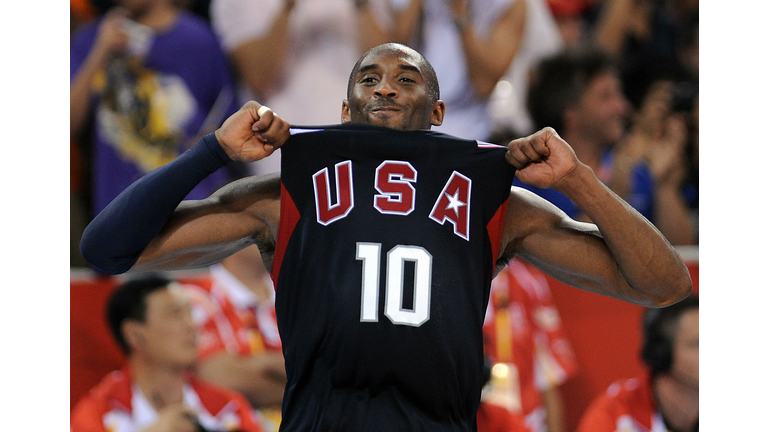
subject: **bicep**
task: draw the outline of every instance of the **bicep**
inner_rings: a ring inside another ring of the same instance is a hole
[[[204,200],[182,202],[177,208],[169,221],[142,253],[133,270],[163,270],[193,268],[213,264],[242,249],[253,244],[273,244],[276,236],[279,213],[280,184],[278,174],[266,176],[245,178],[231,183]]]
[[[520,188],[513,187],[506,216],[502,260],[508,260],[515,256],[519,256],[554,278],[568,285],[596,293],[616,297],[616,289],[629,288],[596,225],[573,220],[557,207],[531,192]]]

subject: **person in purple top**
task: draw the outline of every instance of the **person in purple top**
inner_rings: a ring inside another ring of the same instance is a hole
[[[204,20],[174,5],[172,0],[121,0],[100,19],[84,26],[73,35],[70,47],[70,128],[72,137],[81,143],[91,142],[92,214],[97,213],[136,179],[174,159],[205,134],[220,126],[221,122],[239,108],[235,99],[235,89],[229,65],[217,39]],[[228,170],[218,170],[190,192],[189,198],[203,198],[233,179]]]

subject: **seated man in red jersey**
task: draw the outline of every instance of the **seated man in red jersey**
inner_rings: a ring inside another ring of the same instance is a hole
[[[192,318],[189,300],[181,285],[161,276],[153,274],[130,280],[118,287],[108,300],[107,315],[110,328],[118,344],[128,356],[128,363],[120,370],[111,373],[74,407],[70,419],[70,432],[108,431],[113,432],[182,432],[223,431],[263,432],[261,425],[253,416],[251,406],[242,395],[199,380],[190,374],[197,355],[197,328]]]
[[[566,408],[558,388],[576,374],[578,367],[574,353],[567,338],[547,281],[543,273],[522,260],[514,259],[493,280],[488,308],[483,329],[486,353],[499,373],[495,374],[490,391],[484,393],[484,399],[501,405],[524,416],[527,426],[534,432],[562,432],[566,430],[564,414]]]
[[[644,342],[641,354],[649,372],[640,377],[615,382],[601,395],[592,402],[581,419],[577,432],[644,432],[648,431],[697,432],[699,412],[699,306],[698,297],[692,296],[670,307],[661,309],[649,309],[643,318]]]
[[[286,375],[281,343],[274,310],[274,287],[263,265],[257,248],[253,246],[236,253],[220,263],[210,267],[211,286],[189,284],[184,286],[192,302],[193,315],[200,332],[195,374],[202,379],[236,391],[244,395],[258,412],[266,432],[277,432],[280,422],[280,408],[286,380]]]

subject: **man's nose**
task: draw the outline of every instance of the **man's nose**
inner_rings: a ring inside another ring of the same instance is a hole
[[[374,95],[377,97],[388,98],[392,98],[397,96],[397,92],[395,88],[386,80],[382,80],[374,90]]]

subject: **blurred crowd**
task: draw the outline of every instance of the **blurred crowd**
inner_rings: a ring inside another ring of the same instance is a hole
[[[88,267],[78,250],[81,234],[91,218],[134,180],[178,156],[247,101],[254,98],[297,126],[339,123],[350,71],[358,57],[372,46],[391,41],[404,43],[424,54],[435,70],[447,108],[444,125],[434,130],[462,137],[503,144],[551,125],[610,188],[651,221],[674,246],[698,245],[698,0],[71,0],[70,97],[70,239],[70,267]],[[259,424],[250,430],[276,430],[284,372],[274,318],[272,285],[253,246],[211,268],[212,288],[185,287],[192,306],[188,306],[203,334],[198,350],[199,376],[234,390],[260,411],[238,421]],[[562,403],[555,390],[578,368],[561,328],[542,273],[528,265],[514,260],[494,282],[486,323],[489,388],[484,398],[518,416],[519,430],[563,432]],[[252,164],[231,164],[199,185],[188,198],[202,198],[236,178],[279,170],[279,150],[274,156]],[[575,219],[589,219],[563,195],[515,183],[545,197]],[[151,290],[165,289],[170,282],[160,280]],[[155,302],[176,301],[169,293]],[[485,405],[479,416],[494,417]],[[128,341],[142,347],[139,336]],[[183,412],[173,418],[184,423]]]
[[[459,136],[502,143],[547,126],[554,127],[608,186],[651,220],[674,245],[696,245],[698,241],[698,0],[163,0],[71,0],[71,255],[71,267],[87,267],[78,250],[79,235],[92,216],[133,180],[178,155],[248,99],[257,99],[295,124],[338,124],[349,71],[361,52],[386,40],[406,43],[423,53],[436,69],[447,111],[444,125],[435,129]],[[189,197],[203,197],[235,177],[278,170],[280,155],[248,166],[234,166],[210,178]],[[545,196],[573,217],[580,217],[578,210],[557,197]]]

